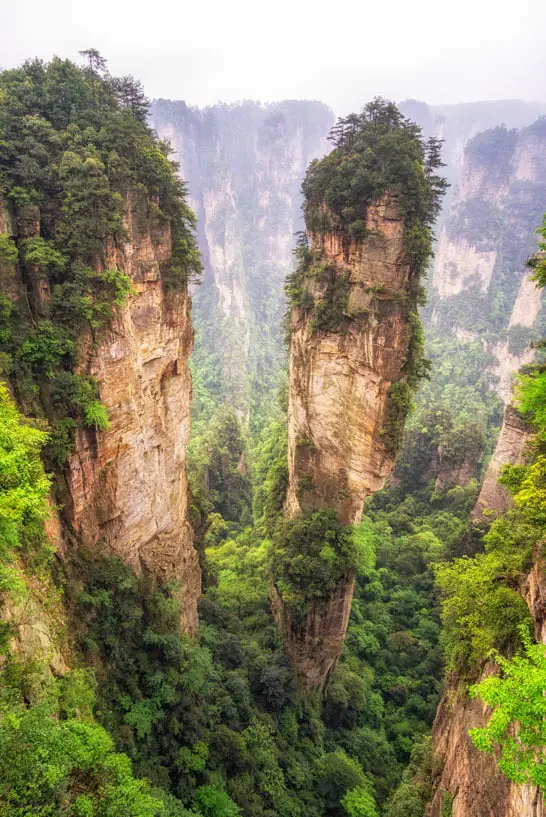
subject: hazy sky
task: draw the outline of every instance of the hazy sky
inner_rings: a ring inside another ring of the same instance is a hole
[[[411,96],[433,103],[513,98],[546,101],[546,0],[328,0],[233,0],[227,3],[220,0],[63,0],[0,0],[0,67],[13,67],[28,57],[50,58],[54,54],[79,60],[77,50],[96,46],[107,59],[112,74],[131,73],[143,80],[148,96],[181,99],[197,105],[244,99],[314,98],[329,103],[339,115],[358,108],[377,93],[397,101]]]

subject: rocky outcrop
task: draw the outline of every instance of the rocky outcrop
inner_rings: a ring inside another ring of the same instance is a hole
[[[479,462],[475,459],[465,459],[458,467],[442,467],[441,456],[435,483],[435,491],[438,492],[448,490],[457,486],[464,487],[468,486],[477,476]]]
[[[205,270],[202,284],[194,294],[194,320],[199,339],[196,355],[196,366],[202,361],[208,372],[214,367],[215,390],[247,417],[258,395],[265,396],[277,387],[278,374],[286,362],[281,327],[285,307],[283,293],[284,281],[292,266],[294,233],[302,229],[300,187],[306,167],[313,158],[323,155],[327,149],[326,137],[333,122],[332,111],[320,102],[288,101],[267,105],[252,102],[230,105],[219,105],[203,110],[188,107],[182,102],[156,100],[151,109],[152,122],[159,134],[171,142],[198,219],[198,239]]]
[[[74,449],[57,481],[64,529],[56,550],[65,550],[78,544],[98,553],[117,555],[139,573],[143,571],[178,584],[181,604],[181,628],[191,634],[197,629],[197,602],[200,592],[200,571],[188,517],[187,483],[185,469],[186,447],[190,430],[191,377],[188,363],[193,344],[189,297],[186,288],[166,290],[161,275],[168,269],[171,257],[171,238],[169,225],[152,226],[137,194],[129,193],[124,200],[123,214],[126,238],[105,247],[105,268],[123,270],[130,278],[134,290],[107,328],[96,338],[82,337],[78,370],[97,379],[101,401],[109,412],[109,430],[78,428]],[[48,293],[42,288],[35,294],[18,274],[11,274],[11,297],[38,298],[31,308],[47,312]],[[35,235],[39,230],[39,219],[22,224],[18,217],[9,225],[6,212],[1,219],[14,236]],[[46,393],[42,397],[46,414],[49,410]]]
[[[311,606],[303,624],[294,620],[283,602],[282,596],[274,585],[271,589],[270,597],[273,614],[284,639],[284,649],[289,660],[296,669],[305,689],[309,691],[315,691],[321,689],[335,667],[341,653],[349,621],[354,590],[354,575],[348,575],[340,582],[326,606]]]
[[[477,522],[491,521],[493,517],[508,510],[511,505],[511,497],[505,487],[498,482],[503,466],[508,464],[513,465],[518,465],[524,462],[527,445],[534,431],[532,426],[524,420],[513,406],[509,405],[505,408],[503,424],[495,449],[484,478],[477,501],[472,512],[472,521]]]
[[[397,213],[395,200],[387,197],[368,209],[368,227],[374,233],[367,241],[344,248],[341,235],[311,236],[311,247],[319,252],[321,263],[332,266],[338,279],[346,278],[349,284],[344,311],[349,323],[339,332],[314,331],[312,316],[297,308],[292,310],[288,425],[289,483],[285,506],[287,514],[292,517],[305,510],[327,507],[335,508],[344,523],[351,524],[360,521],[365,499],[381,488],[392,468],[394,456],[385,433],[391,384],[400,380],[407,358],[410,332],[402,297],[409,284],[410,266],[403,253],[404,225]],[[317,303],[321,300],[322,291],[312,275],[304,284]]]
[[[110,247],[108,264],[123,270],[130,276],[135,292],[113,321],[104,339],[90,358],[88,370],[99,382],[101,400],[108,409],[110,428],[103,432],[79,430],[75,449],[66,469],[67,494],[63,504],[70,526],[84,546],[94,549],[98,547],[117,554],[137,572],[144,571],[180,583],[182,629],[193,633],[197,627],[197,600],[200,593],[200,572],[188,515],[187,481],[185,468],[186,448],[190,432],[191,380],[189,360],[193,344],[189,297],[186,291],[165,291],[160,274],[170,262],[171,244],[168,228],[152,229],[146,219],[138,216],[129,196],[125,209],[125,224],[129,239],[121,247]]]
[[[439,769],[434,785],[434,797],[427,811],[428,817],[485,817],[544,817],[543,800],[535,786],[512,784],[499,770],[494,756],[477,750],[473,745],[468,734],[468,729],[486,726],[491,712],[480,699],[471,700],[465,693],[457,691],[457,680],[453,679],[441,701],[433,727],[433,743],[436,756],[436,765]],[[487,664],[481,677],[496,672],[495,664]]]
[[[343,524],[359,523],[366,498],[382,487],[393,466],[395,448],[387,432],[392,410],[390,395],[392,384],[405,381],[404,367],[407,362],[411,331],[404,296],[410,286],[411,268],[404,251],[404,223],[399,214],[396,197],[387,195],[367,208],[368,239],[348,244],[340,233],[308,234],[316,267],[303,276],[302,289],[313,302],[312,309],[292,307],[290,322],[291,341],[288,422],[289,480],[284,512],[289,519],[320,508],[334,509]],[[350,613],[355,576],[346,575],[326,603],[309,605],[305,624],[293,622],[277,589],[273,588],[273,609],[284,638],[285,648],[307,690],[322,688],[341,653]],[[327,294],[318,274],[317,269],[329,269],[328,287],[344,281],[345,294],[338,293],[335,304],[344,325],[336,331],[322,331],[316,327],[316,313]]]

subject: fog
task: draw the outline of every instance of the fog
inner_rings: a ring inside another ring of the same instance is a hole
[[[50,58],[53,54],[78,60],[78,50],[94,46],[106,57],[112,74],[133,74],[142,80],[149,96],[182,99],[197,106],[246,99],[314,98],[330,104],[338,115],[358,108],[377,93],[397,101],[411,96],[433,103],[515,98],[546,101],[546,4],[545,0],[463,0],[448,4],[433,0],[396,0],[389,2],[350,0],[338,4],[321,0],[281,0],[266,4],[248,0],[195,2],[167,0],[158,4],[136,0],[97,0],[85,3],[80,0],[1,0],[0,66],[13,67],[29,57]]]

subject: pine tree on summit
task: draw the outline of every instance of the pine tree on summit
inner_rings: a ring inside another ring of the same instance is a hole
[[[112,81],[112,87],[117,100],[122,107],[130,110],[134,117],[145,124],[150,105],[150,100],[146,97],[142,83],[131,75],[127,75],[120,78],[114,78]]]
[[[78,53],[88,61],[88,66],[87,70],[89,75],[92,93],[93,103],[94,107],[96,104],[95,83],[101,74],[107,73],[107,61],[102,56],[98,50],[94,48],[83,50]]]

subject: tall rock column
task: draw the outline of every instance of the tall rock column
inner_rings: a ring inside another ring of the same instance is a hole
[[[420,140],[419,131],[388,103],[377,101],[366,107],[361,115],[338,123],[334,151],[322,161],[311,164],[304,185],[307,234],[299,250],[299,266],[287,289],[292,302],[290,317],[290,373],[288,423],[288,488],[283,509],[288,520],[309,517],[321,510],[331,510],[343,526],[359,523],[366,498],[381,488],[392,468],[412,390],[422,370],[422,337],[416,310],[420,274],[430,251],[430,227],[443,182],[431,172],[438,165]],[[298,589],[307,603],[305,615],[294,613],[294,585],[275,573],[271,605],[284,638],[286,651],[307,690],[321,689],[341,654],[351,608],[355,570],[352,564],[323,595],[315,589],[311,598],[304,587]],[[428,191],[428,199],[417,204],[411,194],[417,178],[397,181],[391,165],[397,158],[385,149],[389,139],[408,155],[421,154],[421,167],[413,170]],[[418,234],[424,243],[424,252],[418,257],[411,244]],[[347,179],[347,162],[352,163],[352,172]],[[416,205],[410,218],[411,202]]]
[[[288,433],[289,459],[289,483],[285,512],[291,517],[308,510],[326,507],[335,509],[344,524],[354,524],[360,521],[365,499],[381,488],[392,468],[396,446],[388,432],[389,394],[392,383],[407,381],[404,372],[411,335],[405,296],[410,286],[411,267],[404,249],[404,226],[394,195],[387,194],[367,208],[367,224],[372,236],[363,242],[352,242],[343,247],[343,234],[310,234],[311,252],[316,254],[318,265],[327,268],[326,281],[316,277],[315,266],[307,273],[303,284],[313,301],[313,310],[294,308],[291,313],[290,375]],[[322,330],[317,326],[316,307],[320,308],[329,296],[328,289],[339,290],[334,308],[339,311],[340,322]]]
[[[83,330],[76,367],[79,374],[93,377],[109,420],[107,429],[79,426],[67,462],[56,470],[56,488],[63,524],[56,541],[57,549],[67,551],[80,545],[93,553],[118,556],[139,574],[143,572],[178,586],[182,632],[195,633],[198,624],[197,603],[201,590],[201,575],[188,516],[188,495],[186,471],[186,449],[190,431],[191,379],[189,360],[193,345],[190,298],[186,286],[166,290],[164,280],[172,261],[172,238],[169,224],[155,224],[146,216],[147,201],[144,193],[127,192],[122,205],[124,237],[106,241],[104,267],[125,272],[131,281],[132,292],[107,325],[94,338],[89,330]],[[51,296],[48,281],[20,262],[8,266],[0,261],[2,291],[16,309],[20,305],[37,317],[49,317]],[[40,237],[40,212],[37,208],[11,212],[0,199],[0,232],[16,242]],[[58,415],[47,383],[41,389],[42,412],[53,426]]]
[[[74,450],[65,469],[63,507],[71,529],[87,549],[116,553],[138,573],[144,572],[179,584],[182,631],[192,633],[197,629],[197,602],[201,589],[201,575],[188,516],[188,496],[186,470],[186,449],[190,433],[191,379],[189,359],[193,346],[191,303],[186,288],[165,290],[161,276],[171,262],[171,237],[168,225],[154,227],[139,212],[143,205],[130,193],[124,203],[124,222],[128,240],[108,248],[108,265],[125,271],[131,279],[134,292],[120,310],[86,364],[87,372],[96,378],[109,418],[109,430],[78,429]]]

